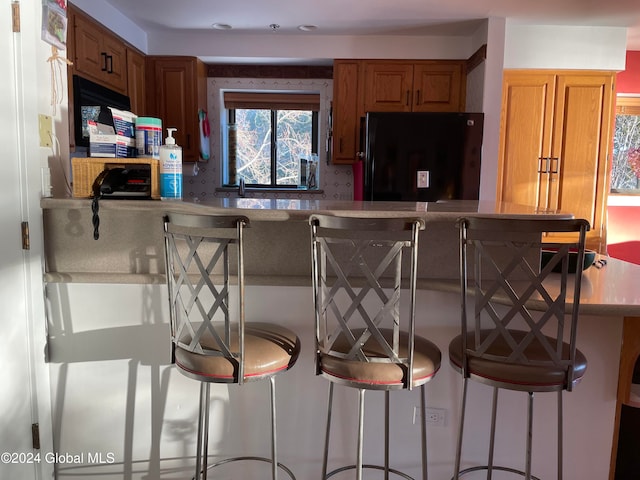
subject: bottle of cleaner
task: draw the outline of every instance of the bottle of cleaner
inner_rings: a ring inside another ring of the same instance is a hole
[[[165,144],[160,147],[160,196],[162,200],[178,199],[182,199],[182,148],[176,144],[173,134],[176,128],[167,128],[168,135],[165,140]]]

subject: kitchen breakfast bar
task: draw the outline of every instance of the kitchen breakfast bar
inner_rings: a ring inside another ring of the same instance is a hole
[[[207,201],[102,200],[99,205],[97,222],[88,199],[46,198],[41,201],[45,235],[49,346],[55,448],[63,454],[90,450],[114,453],[115,463],[58,465],[59,478],[76,477],[93,478],[178,478],[186,476],[193,457],[198,393],[194,382],[186,381],[171,368],[164,266],[162,217],[167,212],[246,215],[252,224],[246,231],[247,320],[278,321],[295,331],[302,340],[301,358],[292,370],[279,377],[278,435],[280,459],[301,479],[320,478],[326,382],[315,377],[313,363],[313,313],[308,215],[315,213],[365,217],[412,216],[423,218],[427,227],[420,235],[417,318],[418,332],[431,338],[446,356],[447,344],[459,331],[458,254],[457,218],[472,215],[498,215],[516,220],[532,216],[571,217],[570,213],[542,211],[526,206],[467,201],[427,203],[395,202],[361,202],[291,199],[226,198]],[[613,479],[621,405],[633,404],[632,373],[640,351],[640,266],[609,258],[585,271],[577,345],[590,362],[583,382],[565,397],[565,478]],[[259,385],[248,384],[241,387],[214,386],[210,454],[267,453],[269,442],[265,426],[254,421],[267,406],[257,402]],[[444,421],[428,428],[431,479],[444,480],[452,475],[461,388],[460,378],[443,359],[443,366],[428,387],[428,405],[445,411]],[[417,396],[392,394],[393,461],[417,477],[420,463],[415,419],[408,414],[419,401]],[[495,459],[523,458],[526,396],[508,391],[502,398]],[[533,442],[533,473],[542,478],[553,478],[555,465],[554,421],[536,426]],[[487,423],[472,427],[466,435],[464,459],[481,462],[486,455]],[[336,442],[329,458],[351,463],[354,427],[351,423],[335,433],[344,443]],[[480,418],[487,410],[491,389],[473,384],[475,404],[469,406],[471,418]],[[555,419],[555,396],[538,396],[535,414]],[[255,431],[248,442],[223,441],[224,432],[231,427]],[[372,415],[381,411],[377,406],[367,409],[366,429],[382,429],[382,420]],[[336,390],[340,403],[355,411],[356,403],[353,392]],[[382,456],[377,446],[365,447],[365,456]],[[244,478],[261,478],[266,475],[248,472]],[[371,394],[370,402],[383,402]],[[349,423],[346,415],[339,423]]]

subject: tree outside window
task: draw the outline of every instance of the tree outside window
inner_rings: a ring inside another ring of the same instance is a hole
[[[301,158],[307,158],[314,149],[312,143],[312,111],[291,110],[235,109],[236,142],[236,175],[244,180],[246,184],[283,186],[288,185],[299,185],[299,167]]]
[[[618,97],[617,102],[613,149],[613,158],[611,176],[611,193],[640,194],[640,97]]]
[[[287,188],[300,186],[304,176],[300,165],[318,151],[318,124],[319,94],[275,93],[267,93],[248,91],[224,93],[224,103],[228,113],[227,164],[227,183],[233,185],[243,180],[245,184],[257,187]]]

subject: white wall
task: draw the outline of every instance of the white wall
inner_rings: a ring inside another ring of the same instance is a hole
[[[107,480],[158,478],[187,478],[193,461],[198,391],[198,383],[179,374],[169,363],[169,338],[165,288],[158,285],[51,284],[50,348],[56,443],[60,452],[73,453],[87,451],[114,453],[114,465],[59,465],[57,479],[96,478]],[[319,477],[328,382],[314,375],[312,294],[309,287],[248,287],[247,320],[275,320],[295,330],[302,340],[302,354],[294,368],[278,377],[279,454],[300,480]],[[622,321],[618,318],[583,316],[577,343],[590,361],[586,376],[573,392],[565,394],[565,478],[606,479],[608,475],[615,406]],[[428,428],[431,480],[448,480],[452,474],[461,387],[460,376],[448,365],[447,344],[458,331],[459,303],[457,294],[420,291],[418,297],[418,333],[432,339],[443,352],[442,368],[428,387],[428,405],[446,410],[445,426]],[[212,454],[220,453],[268,455],[267,385],[258,383],[237,387],[213,386],[211,438]],[[419,479],[419,428],[413,424],[413,408],[419,404],[418,391],[392,393],[392,462]],[[524,449],[526,394],[502,393],[496,461],[521,461]],[[555,478],[555,394],[536,394],[533,462],[534,474],[542,478]],[[356,391],[345,387],[336,389],[334,434],[330,457],[333,465],[355,460]],[[469,410],[468,440],[464,446],[464,459],[481,461],[487,450],[490,388],[472,383]],[[365,461],[379,461],[382,455],[382,394],[370,391],[367,396]],[[260,476],[237,465],[225,470],[229,478],[259,478],[268,476],[263,464]],[[244,437],[233,440],[224,436],[233,433]]]
[[[614,70],[620,71],[625,69],[626,39],[626,29],[621,27],[590,27],[572,26],[522,25],[506,21],[504,68],[571,69]]]
[[[144,53],[148,52],[148,42],[146,32],[104,0],[72,0],[71,3],[101,23]]]
[[[151,54],[193,55],[206,58],[212,58],[222,64],[230,59],[246,57],[258,60],[262,58],[299,59],[324,59],[330,61],[335,58],[377,58],[460,59],[467,58],[474,52],[471,37],[441,36],[343,36],[311,35],[307,36],[275,35],[231,35],[218,32],[196,32],[192,33],[164,32],[162,34],[154,33],[149,34],[149,49]]]

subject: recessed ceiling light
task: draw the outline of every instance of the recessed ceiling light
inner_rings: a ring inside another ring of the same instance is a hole
[[[298,26],[298,28],[299,30],[307,32],[316,30],[318,27],[314,25],[302,25]]]
[[[228,24],[222,23],[214,23],[213,25],[212,23],[212,28],[220,30],[228,30],[232,29],[232,26]]]

